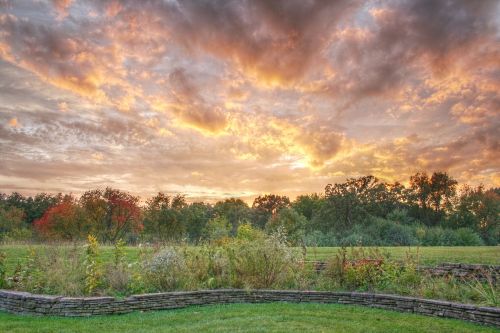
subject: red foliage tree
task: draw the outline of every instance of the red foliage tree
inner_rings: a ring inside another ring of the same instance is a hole
[[[47,209],[42,216],[42,217],[34,221],[34,228],[42,237],[52,239],[58,239],[73,240],[82,236],[84,230],[83,221],[81,217],[81,212],[75,200],[72,196],[65,196],[61,202]]]
[[[138,206],[139,198],[115,189],[107,188],[103,194],[103,198],[107,201],[107,212],[104,238],[109,241],[115,242],[118,239],[123,237],[126,232],[138,233],[143,230],[141,208]]]

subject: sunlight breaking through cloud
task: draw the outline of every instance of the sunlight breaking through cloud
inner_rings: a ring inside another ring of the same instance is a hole
[[[500,120],[499,23],[500,7],[498,1],[330,1],[229,1],[210,0],[164,1],[94,0],[72,1],[5,1],[0,2],[0,186],[6,191],[17,190],[28,193],[47,191],[81,192],[92,187],[114,185],[144,196],[159,190],[185,192],[193,198],[246,197],[273,191],[291,195],[322,190],[325,184],[353,176],[371,174],[390,181],[403,180],[418,170],[444,170],[463,182],[500,187]]]

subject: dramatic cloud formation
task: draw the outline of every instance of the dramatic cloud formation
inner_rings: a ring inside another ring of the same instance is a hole
[[[432,0],[357,1],[249,0],[236,1],[202,0],[169,1],[95,0],[70,1],[66,0],[19,1],[5,0],[0,1],[0,184],[2,191],[60,191],[77,193],[93,187],[114,186],[145,196],[157,191],[186,193],[193,198],[208,199],[233,196],[250,198],[266,191],[291,195],[322,190],[327,183],[370,173],[387,181],[406,181],[412,172],[444,170],[463,182],[500,187],[500,6],[498,1]]]

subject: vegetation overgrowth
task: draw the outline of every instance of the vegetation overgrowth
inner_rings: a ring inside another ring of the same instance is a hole
[[[149,242],[178,242],[196,244],[219,239],[235,237],[240,226],[247,225],[270,234],[282,228],[291,244],[298,246],[415,246],[466,246],[497,245],[500,240],[500,188],[471,187],[466,185],[460,187],[452,177],[443,172],[434,172],[431,176],[421,172],[411,176],[408,187],[398,183],[385,183],[372,176],[349,179],[345,183],[328,184],[322,194],[301,195],[292,201],[286,196],[269,194],[257,197],[250,208],[242,199],[229,198],[213,204],[201,202],[188,203],[185,196],[160,193],[142,203],[140,198],[117,189],[110,188],[87,191],[78,198],[70,194],[59,194],[55,195],[44,193],[26,197],[18,193],[0,194],[0,241],[72,241],[85,240],[90,233],[101,243],[115,243],[119,238],[129,244]]]
[[[0,312],[0,331],[16,333],[43,332],[67,332],[76,333],[105,331],[122,333],[131,332],[135,333],[144,332],[285,332],[377,332],[390,333],[403,332],[414,333],[421,332],[482,333],[499,332],[495,328],[483,326],[458,320],[428,317],[419,315],[356,306],[332,304],[314,304],[272,303],[270,304],[240,304],[198,307],[174,310],[127,314],[118,316],[102,316],[87,318],[71,318],[20,316]]]
[[[101,249],[95,237],[89,236],[86,246],[40,246],[30,248],[27,258],[17,262],[13,269],[8,269],[5,255],[1,255],[0,270],[3,274],[2,285],[6,288],[44,294],[72,295],[107,295],[122,296],[132,294],[167,291],[227,288],[321,290],[342,291],[365,291],[397,294],[495,306],[499,305],[499,287],[496,282],[437,277],[432,277],[417,269],[420,262],[419,251],[408,251],[403,258],[395,260],[384,249],[359,247],[339,249],[336,254],[328,259],[325,270],[317,272],[308,260],[302,248],[289,246],[286,235],[281,228],[269,235],[248,225],[239,226],[235,238],[222,238],[196,246],[185,244],[148,247],[138,247],[138,252],[132,254],[119,239],[113,247],[109,247],[104,261]]]

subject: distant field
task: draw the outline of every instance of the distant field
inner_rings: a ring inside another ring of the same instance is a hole
[[[389,257],[397,260],[402,259],[409,253],[415,256],[418,254],[420,264],[425,265],[434,265],[445,262],[475,263],[480,264],[491,264],[500,265],[500,246],[483,246],[479,247],[418,247],[379,247],[378,250],[389,255]],[[48,245],[0,245],[0,252],[4,252],[7,256],[6,260],[6,264],[8,272],[12,272],[18,262],[23,262],[27,257],[31,248],[38,250]],[[336,247],[319,247],[315,248],[307,248],[307,260],[325,260],[336,255],[341,248]],[[128,261],[138,261],[140,254],[140,247],[126,247],[125,250]],[[103,262],[111,261],[113,256],[113,248],[110,246],[101,246],[101,258]],[[153,251],[152,247],[142,249],[147,252]],[[74,246],[72,245],[63,245],[68,249]],[[74,245],[81,248],[83,254],[83,245]]]
[[[496,329],[457,320],[431,317],[362,307],[333,304],[304,304],[274,303],[272,304],[241,304],[199,307],[192,307],[184,309],[87,318],[68,318],[21,316],[8,314],[0,312],[0,332],[22,333],[35,332],[118,332],[122,333],[131,332],[137,333],[146,332],[388,332],[405,332],[409,333],[426,332],[449,332],[458,333],[475,332],[479,333],[498,332]]]
[[[419,260],[422,265],[434,265],[445,262],[465,263],[488,264],[500,265],[500,246],[481,246],[477,247],[390,247],[377,247],[382,253],[386,253],[393,259],[404,259],[408,253],[414,256],[418,254]],[[324,260],[332,257],[341,249],[337,247],[320,247],[316,248],[308,248],[307,256],[309,260]]]

